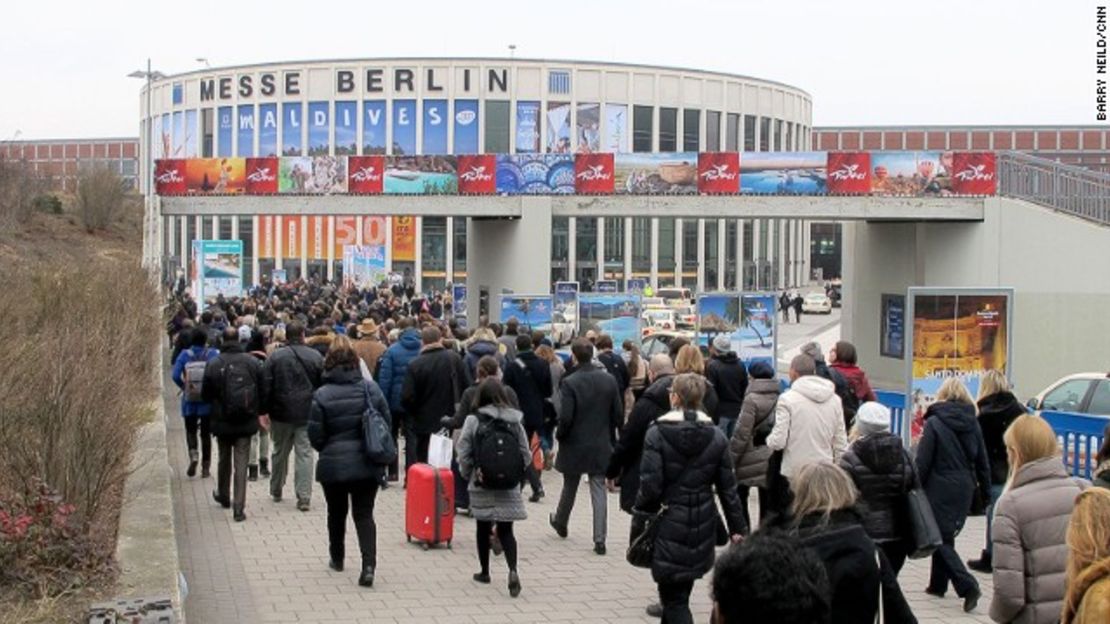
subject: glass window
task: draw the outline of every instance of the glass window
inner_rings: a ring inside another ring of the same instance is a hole
[[[785,148],[788,151],[792,151],[797,150],[797,146],[794,143],[794,125],[791,121],[786,123]]]
[[[466,217],[454,217],[453,223],[454,233],[453,252],[454,258],[453,267],[456,274],[466,271],[466,265],[467,249],[466,245],[467,227],[468,223]]]
[[[215,240],[215,225],[214,220],[219,218],[215,217],[204,216],[201,218],[202,224],[202,240]]]
[[[754,251],[753,230],[754,220],[749,219],[744,221],[743,243],[744,260],[753,260],[754,256]]]
[[[705,276],[706,287],[710,289],[714,289],[718,288],[717,278],[719,253],[718,240],[718,221],[715,219],[705,219],[704,252],[704,260],[703,269]]]
[[[604,257],[606,264],[615,263],[623,266],[624,252],[624,219],[617,217],[607,217],[605,220],[605,227],[604,238],[605,242]]]
[[[725,151],[739,151],[739,114],[733,113],[728,113],[726,117],[726,124],[725,147]]]
[[[422,267],[423,271],[442,272],[446,269],[446,217],[425,217],[421,220],[423,229],[421,242],[422,256]]]
[[[783,121],[779,119],[776,119],[774,125],[774,139],[773,143],[775,152],[782,150],[783,128]]]
[[[771,122],[770,118],[760,118],[760,128],[759,151],[770,151],[770,144]]]
[[[658,283],[659,287],[674,285],[675,253],[675,218],[659,218],[658,225]]]
[[[752,115],[744,115],[744,144],[743,151],[755,151],[756,127],[756,117]]]
[[[239,218],[235,216],[221,216],[219,219],[219,240],[232,240],[232,220]]]
[[[673,108],[659,108],[659,152],[673,152],[677,151],[677,109]]]
[[[737,242],[737,230],[739,222],[735,219],[730,219],[726,221],[726,243],[725,254],[726,258],[725,269],[725,277],[724,290],[734,290],[738,289],[736,270]]]
[[[651,219],[644,217],[635,217],[632,221],[632,265],[633,271],[638,273],[650,271],[651,258]]]
[[[578,217],[576,220],[576,259],[578,263],[596,263],[597,255],[597,217]]]
[[[683,257],[684,263],[688,266],[692,265],[696,268],[697,262],[698,236],[698,219],[682,219],[683,249]]]
[[[1072,379],[1062,383],[1048,392],[1045,396],[1040,407],[1044,410],[1070,412],[1079,411],[1083,399],[1090,387],[1092,380],[1088,379]]]
[[[210,108],[201,110],[201,133],[202,137],[201,150],[201,156],[205,158],[213,157],[214,153],[214,136],[213,109]]]
[[[569,217],[553,217],[552,222],[552,261],[556,263],[560,263],[565,266],[569,255]]]
[[[685,109],[683,112],[684,117],[683,126],[683,151],[699,151],[700,147],[700,110],[694,109]]]
[[[706,151],[720,151],[720,129],[721,114],[717,111],[707,111],[706,118]]]
[[[1089,404],[1086,411],[1091,414],[1106,416],[1110,416],[1110,380],[1103,379],[1097,382]]]
[[[648,106],[633,106],[633,152],[652,152],[652,136],[653,132],[652,107]]]
[[[253,234],[253,216],[239,216],[239,239],[243,241],[243,252],[245,257],[252,258],[254,254],[253,243],[254,245]],[[244,262],[245,265],[249,263]]]
[[[486,100],[485,105],[485,138],[484,153],[509,153],[509,140],[510,136],[509,123],[509,101]]]

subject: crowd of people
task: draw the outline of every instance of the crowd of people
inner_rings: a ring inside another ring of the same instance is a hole
[[[696,581],[712,570],[713,619],[720,624],[751,621],[802,622],[916,622],[898,576],[909,556],[933,557],[926,593],[943,598],[950,583],[968,613],[979,608],[980,585],[955,552],[955,539],[978,501],[990,518],[986,547],[970,569],[994,575],[990,615],[996,622],[1109,622],[1110,607],[1110,444],[1102,444],[1092,484],[1070,478],[1060,460],[1056,436],[1043,419],[1025,412],[1000,372],[987,373],[974,400],[958,377],[946,380],[926,415],[923,434],[912,454],[892,428],[890,411],[878,402],[852,344],[838,341],[827,353],[811,342],[790,362],[788,386],[766,362],[742,362],[726,339],[710,342],[707,354],[682,337],[646,361],[632,342],[615,351],[611,336],[589,334],[575,339],[565,360],[545,337],[513,321],[467,329],[450,317],[450,301],[424,299],[396,287],[360,291],[303,281],[258,287],[242,298],[219,299],[203,309],[182,297],[167,328],[173,345],[172,378],[179,387],[188,454],[187,478],[209,478],[214,437],[218,456],[214,501],[245,522],[247,483],[267,478],[271,499],[281,503],[291,471],[297,510],[311,510],[313,479],[321,484],[327,510],[328,566],[342,572],[347,516],[352,517],[360,550],[358,584],[371,588],[378,564],[374,507],[378,491],[403,480],[409,467],[428,461],[431,436],[444,431],[453,438],[454,506],[474,519],[479,584],[491,584],[491,554],[503,553],[511,597],[523,591],[514,523],[528,520],[528,505],[545,497],[544,473],[552,469],[563,475],[557,504],[547,524],[565,539],[583,476],[591,492],[593,552],[607,555],[609,493],[619,491],[619,509],[632,516],[629,544],[648,534],[653,547],[650,569],[660,597],[646,612],[670,624],[694,621],[688,604]],[[375,463],[366,453],[367,413],[384,418],[405,462]],[[940,533],[928,553],[918,549],[906,497],[922,490]]]

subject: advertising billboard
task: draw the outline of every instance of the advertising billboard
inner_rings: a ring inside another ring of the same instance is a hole
[[[358,153],[357,126],[358,114],[356,101],[336,101],[335,105],[334,120],[334,138],[335,154],[340,155],[349,155]]]
[[[345,285],[352,286],[362,289],[375,287],[380,284],[386,279],[385,262],[385,247],[381,245],[348,245],[343,248],[343,267],[342,272]]]
[[[513,195],[530,194],[573,194],[575,187],[575,163],[574,156],[567,154],[549,154],[521,155],[498,154],[497,158],[496,177],[496,193]]]
[[[907,342],[910,347],[907,362],[907,413],[912,416],[903,420],[909,427],[901,433],[911,445],[915,445],[923,430],[925,413],[943,382],[950,377],[958,377],[966,386],[972,397],[977,396],[980,377],[987,370],[996,369],[1009,378],[1011,374],[1012,289],[996,288],[963,288],[943,289],[911,287],[908,292],[905,317],[909,320]]]
[[[569,331],[560,331],[560,335],[570,336],[577,326],[578,313],[579,283],[568,281],[555,282],[553,302],[556,330],[563,330],[558,325],[569,325]]]
[[[827,191],[831,194],[865,194],[871,192],[871,161],[869,152],[829,152],[827,158]]]
[[[448,153],[447,145],[448,107],[447,99],[427,99],[422,101],[423,111],[423,146],[422,153],[427,155],[444,154]]]
[[[329,154],[330,130],[329,113],[330,103],[325,101],[314,101],[308,103],[308,154],[312,156]]]
[[[571,153],[571,128],[570,121],[571,105],[566,102],[555,102],[549,101],[547,105],[546,118],[546,151],[550,153]]]
[[[620,104],[605,104],[604,109],[604,139],[601,147],[602,151],[613,153],[629,152],[628,144],[628,115],[627,106]]]
[[[952,153],[947,151],[942,162],[942,153],[933,151],[881,152],[872,152],[870,156],[872,170],[871,181],[871,193],[877,195],[916,196],[921,195],[941,195],[950,193],[951,183],[949,172],[951,167]]]
[[[260,258],[275,258],[275,242],[277,237],[275,220],[279,218],[271,215],[261,215],[257,217],[258,221],[258,227],[260,231],[259,246],[256,252]]]
[[[996,155],[992,152],[955,152],[952,156],[952,164],[951,189],[953,193],[965,195],[996,195]]]
[[[452,284],[452,303],[453,317],[457,320],[460,327],[466,330],[467,326],[467,288],[466,284]]]
[[[715,153],[698,153],[697,185],[699,193],[706,194],[737,194],[740,189],[740,155],[735,152],[719,152]]]
[[[503,324],[513,318],[518,320],[522,334],[537,331],[550,334],[552,330],[552,320],[553,304],[551,295],[533,295],[501,294],[499,322]]]
[[[575,193],[580,194],[612,194],[614,190],[614,156],[610,153],[580,153],[575,156]]]
[[[282,147],[281,156],[300,156],[302,152],[302,124],[303,107],[301,102],[283,102],[282,107]]]
[[[641,338],[641,303],[639,294],[619,294],[583,293],[579,295],[578,309],[579,315],[578,332],[580,336],[591,330],[611,336],[615,345],[621,345],[626,339],[638,343]]]
[[[233,121],[233,109],[230,105],[217,108],[217,146],[216,155],[219,157],[228,157],[233,156],[232,149]]]
[[[618,282],[615,280],[597,280],[595,287],[597,293],[614,293],[618,292]]]
[[[758,360],[770,365],[773,370],[777,370],[777,321],[775,313],[776,295],[772,293],[741,293],[739,346],[733,345],[741,359],[747,367]]]
[[[744,152],[740,160],[741,182],[741,193],[748,194],[822,194],[826,192],[827,178],[826,174],[827,160],[827,152]]]
[[[457,190],[456,156],[388,156],[385,160],[385,169],[384,192],[388,194],[413,194],[418,195],[455,194]]]
[[[630,294],[642,294],[646,288],[648,283],[648,278],[629,278],[625,280],[626,287],[624,291]]]
[[[158,159],[155,163],[155,192],[159,195],[181,195],[187,192],[185,180],[186,165],[187,161],[183,159]]]
[[[393,110],[392,119],[392,141],[393,145],[392,153],[396,155],[411,155],[416,154],[416,125],[417,121],[416,110],[416,101],[409,99],[394,99],[392,103]]]
[[[283,157],[279,159],[279,192],[297,194],[322,194],[345,193],[347,189],[347,158],[320,155],[307,157]]]
[[[242,295],[243,254],[243,242],[239,240],[194,240],[192,246],[193,290],[198,301],[210,301],[220,295],[231,297]]]
[[[362,140],[363,148],[363,154],[385,154],[387,150],[386,135],[385,100],[367,100],[362,102],[363,110],[362,116],[363,120]]]
[[[664,153],[619,153],[614,156],[615,191],[620,194],[697,194],[697,172],[698,156],[696,152]]]
[[[347,157],[349,177],[348,182],[348,192],[354,194],[366,194],[373,195],[382,194],[384,186],[385,157],[380,155],[369,155],[367,156],[351,156]]]
[[[518,101],[516,115],[516,153],[538,153],[540,149],[540,127],[539,123],[540,101]]]
[[[278,115],[276,103],[259,104],[259,123],[257,155],[263,157],[273,157],[278,156]]]
[[[696,306],[697,322],[697,345],[708,346],[719,335],[723,334],[729,336],[730,340],[736,343],[732,348],[738,350],[740,336],[736,335],[740,326],[740,295],[736,293],[701,293],[697,298]]]
[[[459,154],[478,153],[479,147],[478,100],[454,100],[454,153]]]
[[[270,158],[246,158],[246,193],[254,195],[276,194],[278,189],[279,158],[268,157]]]
[[[392,221],[392,262],[415,262],[415,216],[393,216]]]
[[[496,157],[490,153],[482,155],[461,155],[457,157],[458,192],[462,194],[491,195],[496,192]]]
[[[237,139],[236,156],[243,157],[254,157],[255,114],[255,109],[253,104],[244,105],[240,104],[237,108],[236,122],[237,126]]]
[[[185,174],[187,193],[192,194],[237,194],[244,193],[246,188],[245,173],[246,161],[241,158],[211,158],[207,159],[190,159],[186,161]]]
[[[581,103],[577,104],[575,126],[576,132],[575,151],[579,153],[595,153],[600,151],[601,139],[600,104],[596,103]]]
[[[880,356],[898,359],[904,359],[905,334],[905,296],[898,294],[881,294],[881,309]]]
[[[303,225],[301,216],[278,216],[279,228],[281,248],[281,256],[284,258],[300,258],[302,246],[302,237]]]
[[[328,217],[322,216],[307,216],[307,246],[306,254],[308,258],[316,260],[322,260],[327,258],[326,242],[328,234],[327,221]]]

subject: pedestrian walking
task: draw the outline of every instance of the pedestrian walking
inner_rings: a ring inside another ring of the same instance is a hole
[[[211,453],[210,404],[202,397],[203,377],[207,363],[219,355],[218,349],[207,347],[208,339],[207,331],[201,328],[195,328],[187,331],[190,345],[179,354],[174,363],[171,378],[182,391],[180,405],[181,414],[185,427],[185,434],[189,460],[186,475],[191,478],[195,476],[199,461],[202,479],[210,476]]]
[[[731,438],[736,421],[739,416],[749,381],[747,370],[732,347],[731,340],[727,335],[718,335],[713,340],[709,348],[710,358],[706,366],[706,376],[707,380],[716,393],[718,401],[717,412],[717,424],[721,427],[727,438]]]
[[[516,342],[517,358],[505,368],[504,384],[513,390],[518,398],[527,440],[531,441],[533,436],[537,437],[543,426],[545,414],[544,401],[552,392],[551,370],[548,363],[537,356],[532,349],[532,342],[530,336],[518,336]],[[532,491],[530,502],[538,502],[545,494],[539,473],[530,462],[527,471],[527,478]]]
[[[766,444],[775,422],[774,413],[780,392],[780,386],[772,366],[764,361],[755,361],[750,368],[751,380],[747,387],[736,426],[730,439],[730,449],[734,463],[738,495],[746,523],[750,526],[756,526],[749,511],[749,496],[751,488],[757,488],[761,522],[766,517],[772,508],[767,481],[768,465],[772,451]]]
[[[1066,538],[1069,549],[1065,585],[1067,589],[1061,616],[1061,624],[1101,624],[1110,621],[1110,521],[1110,490],[1099,487],[1089,489],[1078,497],[1070,520]]]
[[[421,353],[421,335],[415,328],[412,319],[404,318],[398,324],[399,334],[380,360],[379,371],[375,376],[389,404],[392,416],[391,431],[395,443],[399,442],[402,424],[407,418],[406,410],[401,400],[403,387],[409,364]],[[388,469],[388,482],[396,482],[399,478],[399,467],[396,463]],[[410,454],[406,448],[405,459],[405,470],[411,465]]]
[[[455,352],[444,347],[441,331],[436,326],[426,326],[421,333],[422,348],[420,354],[408,364],[401,392],[401,403],[405,411],[405,446],[406,466],[427,462],[430,437],[441,428],[441,422],[444,416],[454,416],[456,406],[467,384],[467,373],[461,357]]]

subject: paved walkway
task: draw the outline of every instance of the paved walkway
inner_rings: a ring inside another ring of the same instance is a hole
[[[397,486],[380,493],[377,502],[379,564],[374,589],[357,587],[357,540],[349,525],[347,570],[339,574],[328,569],[325,507],[321,490],[316,485],[311,512],[297,512],[289,482],[284,503],[271,502],[266,482],[249,483],[246,523],[232,523],[230,511],[221,508],[210,499],[215,479],[186,478],[184,434],[173,390],[166,393],[171,464],[176,470],[173,489],[181,564],[187,583],[186,618],[193,623],[340,622],[467,624],[573,621],[577,624],[657,621],[645,617],[643,607],[657,598],[649,572],[631,567],[624,561],[622,548],[628,532],[628,516],[618,511],[616,495],[609,496],[609,555],[601,557],[592,553],[588,488],[582,487],[570,524],[570,538],[560,540],[547,525],[547,516],[554,508],[562,478],[552,472],[543,475],[549,495],[537,504],[526,503],[531,517],[517,525],[523,593],[515,600],[508,596],[503,558],[493,558],[493,585],[477,585],[469,578],[477,569],[473,520],[457,517],[453,547],[427,551],[406,542],[403,531],[404,491]],[[899,578],[920,623],[989,622],[990,578],[979,575],[984,597],[975,615],[965,615],[954,593],[944,600],[924,595],[929,561],[910,561]],[[984,519],[974,518],[956,544],[965,558],[977,555],[983,541]],[[692,604],[696,622],[708,622],[710,607],[707,579],[696,584]]]

